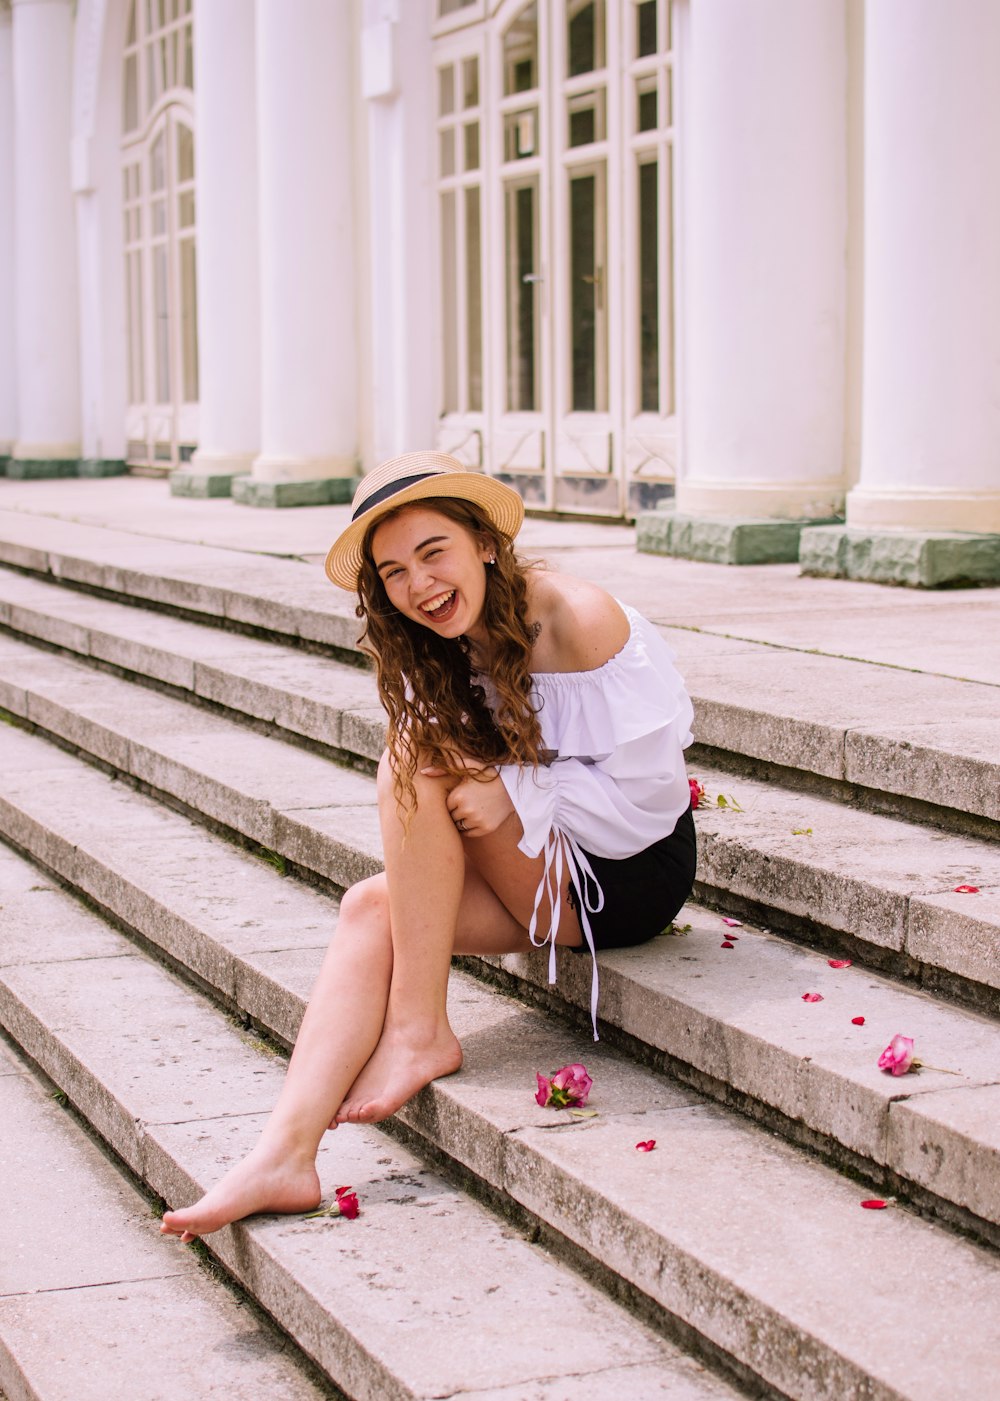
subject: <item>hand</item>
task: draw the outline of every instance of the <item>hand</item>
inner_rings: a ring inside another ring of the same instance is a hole
[[[482,837],[495,832],[515,809],[495,768],[457,755],[457,762],[473,776],[458,781],[451,789],[446,800],[449,813],[461,835],[469,837]],[[421,769],[421,775],[432,777],[446,777],[446,770],[431,767]],[[479,777],[492,768],[492,777]]]

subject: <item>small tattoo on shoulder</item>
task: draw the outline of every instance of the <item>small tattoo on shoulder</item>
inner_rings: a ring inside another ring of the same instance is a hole
[[[528,626],[528,634],[529,640],[532,644],[537,640],[541,633],[542,629],[542,625],[540,621],[535,621]]]

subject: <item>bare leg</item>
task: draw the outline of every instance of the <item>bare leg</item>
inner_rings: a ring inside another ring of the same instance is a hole
[[[391,1115],[428,1083],[461,1068],[461,1049],[447,1020],[445,998],[451,953],[510,952],[527,948],[527,931],[542,863],[525,857],[516,849],[522,828],[515,814],[490,837],[461,839],[445,809],[443,817],[449,831],[437,830],[437,823],[421,823],[421,831],[433,840],[445,839],[450,850],[457,843],[463,865],[456,912],[449,929],[441,903],[441,884],[430,859],[421,867],[420,847],[410,851],[416,821],[412,822],[409,837],[396,848],[394,866],[404,896],[398,924],[393,908],[393,973],[384,1029],[376,1050],[341,1105],[334,1122],[376,1122]],[[564,902],[559,933],[560,943],[577,944],[582,940],[575,912]],[[391,826],[383,820],[391,906],[394,868],[390,863]],[[424,900],[407,894],[417,886],[418,869],[422,878],[431,877]],[[443,807],[445,787],[418,809],[425,814],[437,796]],[[429,954],[435,959],[430,968],[421,961]],[[541,912],[547,926],[547,904]],[[440,784],[440,780],[428,779],[426,785]]]
[[[326,955],[301,1026],[281,1094],[257,1146],[193,1207],[165,1213],[161,1230],[186,1241],[255,1212],[297,1212],[315,1208],[322,1196],[314,1162],[318,1145],[344,1095],[372,1053],[381,1034],[392,971],[392,951],[384,884],[377,878],[354,887],[344,895],[338,927]]]
[[[466,865],[463,843],[446,808],[449,785],[441,779],[415,774],[416,805],[406,829],[397,808],[391,763],[384,757],[379,769],[379,807],[392,934],[393,972],[381,1040],[337,1115],[338,1122],[373,1122],[389,1116],[433,1079],[452,1073],[461,1067],[461,1048],[447,1018],[446,1001],[448,976],[465,881]]]

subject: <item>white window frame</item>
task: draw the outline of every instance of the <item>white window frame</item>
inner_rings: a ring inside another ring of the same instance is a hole
[[[177,165],[178,125],[187,126],[195,143],[194,91],[176,83],[175,61],[183,52],[184,29],[189,28],[193,43],[192,0],[165,0],[166,27],[159,26],[159,0],[141,0],[135,0],[136,42],[123,50],[123,65],[129,53],[137,53],[138,97],[138,124],[122,136],[121,169],[139,165],[141,190],[134,211],[140,219],[140,233],[126,219],[124,248],[127,307],[133,329],[141,322],[141,353],[134,343],[127,348],[130,377],[126,422],[127,458],[130,466],[153,472],[171,471],[188,458],[198,441],[199,417],[197,400],[185,400],[181,279],[181,243],[192,240],[197,257],[197,206],[194,223],[179,228],[178,209],[181,195],[194,194],[195,179],[180,181]],[[161,403],[157,390],[156,327],[154,276],[155,249],[164,246],[167,254],[167,289],[169,398]],[[161,137],[164,141],[166,230],[154,236],[152,217],[151,163],[154,146]],[[154,103],[148,104],[149,51],[165,37],[167,84]],[[144,383],[141,401],[133,402],[131,374],[142,371]],[[140,287],[136,289],[130,254],[139,253]],[[151,31],[147,21],[152,10],[156,21]]]
[[[531,508],[622,519],[669,491],[680,470],[679,351],[681,328],[678,195],[681,179],[677,132],[681,116],[681,85],[677,61],[680,0],[657,0],[658,53],[641,59],[634,58],[638,0],[606,0],[606,66],[595,73],[566,77],[567,0],[538,0],[538,87],[530,92],[503,96],[503,33],[525,7],[525,0],[498,0],[472,5],[438,21],[432,0],[435,65],[477,52],[480,60],[480,146],[484,410],[475,414],[461,407],[439,419],[438,444],[518,486]],[[603,292],[606,307],[607,403],[600,411],[574,411],[571,403],[569,172],[604,165],[606,246]],[[539,348],[538,397],[534,410],[507,409],[505,194],[508,182],[537,179],[539,261],[536,270],[536,319]],[[658,165],[658,410],[641,409],[638,157],[655,151]],[[605,89],[605,138],[586,147],[568,147],[567,96],[601,86]],[[538,106],[537,154],[504,163],[504,117],[526,105]],[[637,132],[636,77],[655,72],[658,76],[658,121],[655,131]],[[663,74],[671,83],[671,123],[665,123]],[[457,319],[465,325],[464,303]]]

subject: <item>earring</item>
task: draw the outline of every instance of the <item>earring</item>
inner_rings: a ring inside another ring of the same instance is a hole
[[[496,565],[496,553],[491,553],[486,562],[489,565]]]

